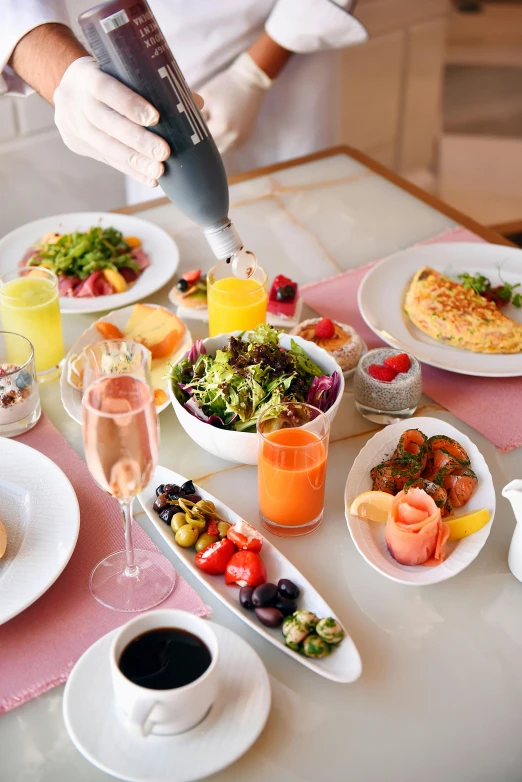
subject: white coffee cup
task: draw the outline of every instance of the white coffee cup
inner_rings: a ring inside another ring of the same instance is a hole
[[[134,618],[120,629],[111,644],[110,661],[114,695],[117,709],[130,729],[142,736],[153,735],[172,735],[188,730],[199,723],[214,703],[218,688],[217,666],[218,662],[218,642],[210,622],[182,610],[160,609]],[[188,631],[204,642],[210,651],[211,663],[204,673],[196,680],[181,687],[166,690],[150,689],[134,683],[120,671],[119,662],[123,651],[132,640],[151,630],[169,627]]]

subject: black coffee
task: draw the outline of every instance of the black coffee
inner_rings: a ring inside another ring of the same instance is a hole
[[[197,679],[207,670],[211,662],[211,654],[205,643],[195,635],[182,629],[166,628],[159,628],[147,632],[133,639],[124,649],[119,660],[119,669],[133,683],[147,688],[160,690],[173,689],[189,684]]]

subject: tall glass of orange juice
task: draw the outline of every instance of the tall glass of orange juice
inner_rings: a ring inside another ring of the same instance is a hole
[[[329,422],[325,414],[316,408],[303,403],[289,402],[270,407],[260,416],[257,426],[259,445],[258,476],[259,505],[262,525],[274,534],[282,536],[301,536],[315,531],[322,521],[323,515],[327,459],[328,454]]]
[[[207,276],[207,292],[209,319],[209,331],[211,337],[223,333],[239,330],[249,330],[266,321],[268,294],[267,277],[266,273],[260,266],[256,266],[255,270],[249,278],[243,279],[234,276],[230,264],[222,263],[212,268]]]

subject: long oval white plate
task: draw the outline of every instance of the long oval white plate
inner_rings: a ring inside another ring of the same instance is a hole
[[[437,583],[451,578],[466,568],[478,555],[489,536],[494,517],[496,504],[495,493],[491,474],[483,456],[471,440],[450,424],[432,417],[419,417],[391,425],[374,435],[359,453],[349,473],[345,491],[345,512],[349,531],[357,550],[372,567],[391,580],[404,584],[417,586]],[[349,508],[353,499],[361,493],[373,489],[369,470],[392,454],[402,433],[411,428],[419,429],[428,437],[439,434],[448,436],[458,441],[466,450],[470,458],[471,466],[478,478],[478,486],[468,503],[454,514],[462,515],[484,508],[490,511],[490,523],[472,535],[447,545],[448,556],[440,565],[433,567],[400,565],[389,553],[384,539],[385,525],[366,521],[350,514]]]
[[[73,420],[80,424],[82,423],[82,392],[72,387],[67,379],[69,363],[73,355],[78,355],[89,345],[95,344],[103,339],[93,323],[76,341],[68,353],[63,364],[60,385],[60,390],[62,402],[66,411]],[[98,320],[111,323],[123,331],[131,315],[134,305],[129,306],[109,313]],[[180,359],[184,352],[188,350],[192,343],[191,333],[186,329],[183,339],[179,346],[166,361],[174,363]],[[163,412],[171,403],[168,387],[170,380],[166,377],[163,389],[167,395],[167,400],[161,405],[157,407],[157,412]],[[150,307],[156,308],[160,305],[146,304]]]
[[[489,278],[494,286],[500,284],[499,265],[504,280],[512,284],[522,283],[522,250],[502,245],[471,243],[448,243],[409,248],[385,259],[370,270],[361,283],[358,294],[358,305],[364,319],[370,328],[386,342],[396,348],[409,352],[425,363],[457,373],[475,376],[506,377],[522,376],[522,353],[493,355],[476,353],[443,344],[425,334],[412,324],[402,307],[409,283],[416,272],[425,265],[456,279],[458,274],[466,272],[473,275],[478,272]],[[502,310],[507,316],[522,324],[522,309],[509,305]]]
[[[0,562],[0,625],[23,611],[40,597],[55,581],[68,563],[75,547],[79,531],[80,516],[78,502],[73,487],[62,471],[48,458],[36,450],[16,441],[0,437],[0,517],[6,527],[8,541],[6,553]]]
[[[28,223],[12,231],[0,240],[0,275],[16,269],[20,261],[30,247],[47,233],[53,231],[64,233],[75,231],[86,231],[93,226],[114,227],[126,236],[137,236],[142,242],[143,250],[148,254],[151,264],[128,290],[123,293],[87,298],[60,297],[61,312],[65,314],[100,312],[125,306],[143,299],[163,287],[175,274],[179,261],[179,250],[174,240],[161,228],[136,216],[113,213],[81,212],[50,216]]]
[[[316,660],[303,656],[286,647],[280,628],[272,629],[263,626],[257,619],[254,613],[242,608],[239,602],[239,588],[225,585],[224,576],[209,576],[194,565],[195,553],[194,549],[186,549],[176,545],[171,527],[165,524],[152,509],[155,498],[155,488],[162,483],[170,483],[180,485],[188,479],[164,467],[158,467],[151,482],[145,491],[139,495],[139,501],[152,522],[174,552],[190,571],[218,598],[253,629],[277,647],[296,660],[323,677],[342,683],[349,683],[358,679],[362,670],[360,656],[351,638],[347,633],[340,646],[324,659]],[[301,593],[298,603],[300,608],[312,611],[320,617],[334,616],[332,610],[321,596],[299,571],[265,537],[261,555],[267,571],[268,581],[276,583],[282,578],[288,578],[299,586]],[[241,517],[210,494],[196,485],[196,491],[203,498],[214,502],[219,513],[233,523],[237,522]]]

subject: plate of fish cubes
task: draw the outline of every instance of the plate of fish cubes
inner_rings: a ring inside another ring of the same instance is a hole
[[[485,544],[490,533],[495,513],[495,493],[492,478],[486,462],[476,445],[463,433],[447,422],[432,417],[419,417],[390,425],[373,436],[360,452],[349,473],[345,490],[345,511],[349,532],[358,551],[373,568],[386,577],[399,583],[416,586],[435,584],[455,576],[471,564]]]

